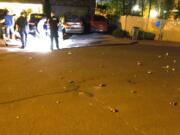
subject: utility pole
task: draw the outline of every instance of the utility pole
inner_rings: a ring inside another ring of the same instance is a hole
[[[123,15],[125,15],[125,0],[123,0]]]
[[[49,17],[51,12],[51,5],[50,0],[44,0],[43,10],[44,10],[45,15]]]
[[[146,29],[148,32],[148,27],[150,16],[152,4],[152,0],[149,0],[149,6],[148,17],[148,21],[146,25]]]
[[[149,0],[149,7],[148,16],[148,20],[150,18],[150,14],[152,5],[152,0]]]
[[[142,13],[141,14],[143,18],[144,12],[144,0],[142,0]]]

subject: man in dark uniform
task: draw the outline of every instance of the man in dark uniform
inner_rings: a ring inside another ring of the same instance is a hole
[[[59,19],[56,17],[54,12],[51,12],[51,16],[49,20],[50,31],[51,45],[51,50],[53,50],[53,40],[55,39],[57,49],[59,49],[58,33],[59,23]]]
[[[21,16],[17,19],[16,24],[17,27],[18,25],[18,30],[20,34],[21,41],[22,45],[21,48],[24,49],[26,45],[27,39],[27,25],[28,25],[26,13],[25,12],[21,12]]]

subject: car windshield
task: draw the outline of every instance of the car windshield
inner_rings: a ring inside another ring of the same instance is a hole
[[[38,21],[43,18],[44,15],[42,14],[31,14],[30,20],[33,21]]]
[[[97,21],[107,21],[107,19],[103,16],[94,16],[94,20]]]
[[[81,17],[74,15],[70,15],[72,16],[65,16],[65,22],[80,22],[81,21]]]

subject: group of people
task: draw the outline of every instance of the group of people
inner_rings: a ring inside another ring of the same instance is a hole
[[[27,13],[24,11],[22,11],[19,17],[14,22],[13,15],[10,15],[8,11],[4,17],[3,21],[0,21],[4,23],[5,29],[5,34],[4,32],[3,37],[5,40],[9,40],[10,38],[15,39],[15,30],[17,30],[19,34],[21,42],[21,48],[23,49],[25,48],[27,43],[27,39],[28,31],[27,32],[28,24]],[[58,34],[59,24],[59,18],[55,16],[55,12],[51,12],[51,14],[50,16],[46,21],[49,26],[50,32],[50,36],[51,42],[50,49],[53,50],[53,43],[55,39],[56,47],[58,50],[59,48]],[[38,27],[41,26],[40,24]],[[43,24],[42,27],[44,27]]]

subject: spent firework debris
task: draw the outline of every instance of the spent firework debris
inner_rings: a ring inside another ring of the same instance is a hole
[[[173,62],[175,65],[177,61],[175,60],[173,60]]]
[[[132,94],[136,94],[138,92],[136,90],[132,90],[130,91]]]
[[[20,119],[20,116],[18,115],[17,114],[16,119]]]
[[[115,113],[119,112],[119,110],[115,108],[109,107],[108,108],[111,112]]]
[[[71,84],[76,82],[75,81],[71,80],[67,81]]]
[[[56,103],[57,104],[59,104],[63,102],[61,100],[57,100]]]
[[[164,66],[161,68],[168,69],[171,67],[168,65]]]
[[[137,61],[137,66],[141,66],[143,64],[139,61]]]
[[[162,56],[160,55],[158,55],[158,58],[162,58]]]
[[[70,51],[66,54],[71,55],[73,53]]]
[[[104,83],[101,83],[97,86],[101,87],[105,87],[108,86]]]
[[[81,91],[80,92],[79,90],[78,95],[85,95],[85,93]]]
[[[172,100],[169,104],[173,106],[177,106],[179,104],[177,102],[173,101]]]
[[[172,71],[176,71],[176,69],[174,68],[172,68]]]
[[[153,71],[149,70],[148,69],[147,74],[152,74],[152,72]]]
[[[171,67],[168,65],[166,65],[165,68],[168,69]]]

